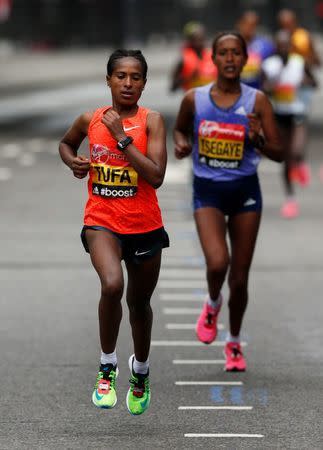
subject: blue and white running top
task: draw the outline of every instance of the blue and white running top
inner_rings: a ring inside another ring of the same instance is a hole
[[[234,105],[226,109],[220,108],[214,103],[210,92],[212,83],[195,89],[195,107],[193,153],[193,171],[195,176],[215,181],[229,181],[256,174],[260,156],[248,139],[248,119],[246,115],[253,112],[254,108],[257,90],[241,83],[241,95]]]

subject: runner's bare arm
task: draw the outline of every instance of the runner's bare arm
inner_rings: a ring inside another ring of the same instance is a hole
[[[89,159],[82,155],[77,155],[78,148],[87,135],[88,127],[92,117],[92,113],[88,112],[78,117],[70,128],[65,134],[59,144],[59,153],[64,163],[72,170],[75,177],[80,178],[84,178],[87,174],[90,168],[90,163]]]
[[[127,158],[138,173],[141,176],[156,189],[162,185],[165,175],[167,160],[166,135],[166,129],[163,117],[157,112],[151,111],[147,117],[147,132],[148,136],[147,147],[147,152],[146,156],[137,150],[134,145],[129,145],[126,150]]]
[[[186,94],[183,99],[180,106],[175,125],[173,135],[175,147],[175,158],[181,159],[187,156],[191,153],[192,149],[191,136],[193,124],[193,120],[195,107],[194,94],[194,90],[189,90]]]
[[[249,117],[250,123],[251,136],[249,135],[256,148],[259,141],[259,132],[258,128],[262,129],[264,136],[264,142],[259,149],[262,153],[270,159],[281,163],[284,159],[284,151],[279,134],[272,106],[267,96],[258,90],[255,105],[255,117]]]
[[[164,121],[160,113],[152,111],[147,116],[147,133],[148,137],[147,146],[147,151],[146,155],[142,154],[133,143],[129,144],[123,151],[126,155],[128,160],[137,173],[156,189],[162,185],[165,173],[167,160],[166,139],[166,130]],[[102,119],[102,123],[104,123],[114,138],[118,141],[126,138],[126,134],[123,128],[121,119],[119,115],[115,110],[109,109]]]
[[[171,74],[171,78],[170,91],[173,92],[180,88],[182,84],[181,73],[183,66],[183,62],[181,59],[176,65],[174,69],[173,68],[173,73]]]
[[[321,64],[321,61],[318,53],[316,50],[312,37],[310,37],[309,46],[309,54],[308,58],[306,58],[308,63],[311,65],[317,66],[318,68]]]

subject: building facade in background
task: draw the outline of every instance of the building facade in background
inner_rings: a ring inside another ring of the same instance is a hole
[[[139,45],[157,41],[165,42],[180,38],[182,29],[185,23],[191,20],[197,20],[204,23],[210,35],[221,29],[232,28],[242,11],[249,9],[254,9],[260,14],[262,25],[268,32],[275,30],[275,20],[278,9],[289,7],[299,15],[301,25],[315,31],[319,30],[322,25],[323,8],[319,0],[156,0],[122,0],[116,1],[98,0],[1,0],[4,8],[9,4],[10,10],[5,20],[0,22],[0,39],[7,39],[24,46],[30,46],[44,48],[57,48],[69,46],[104,46]]]

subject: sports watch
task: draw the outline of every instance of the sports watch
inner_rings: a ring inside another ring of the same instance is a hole
[[[254,145],[258,150],[262,151],[266,143],[266,142],[263,136],[257,133],[256,138],[253,142]]]
[[[127,136],[126,138],[121,140],[117,142],[117,147],[119,150],[124,151],[129,144],[133,142],[133,138],[131,136]]]

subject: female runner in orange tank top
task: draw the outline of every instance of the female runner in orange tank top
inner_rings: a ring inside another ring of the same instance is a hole
[[[99,304],[99,323],[101,347],[101,358],[99,371],[91,399],[95,405],[102,408],[113,408],[117,402],[116,387],[116,378],[118,374],[116,346],[122,314],[121,300],[124,289],[124,281],[121,259],[125,260],[128,282],[126,296],[129,312],[135,353],[128,359],[131,376],[126,402],[129,412],[135,415],[141,414],[148,408],[150,401],[149,370],[149,355],[153,314],[149,303],[158,280],[162,248],[169,246],[168,235],[164,229],[155,191],[163,182],[167,161],[165,124],[160,114],[138,106],[138,101],[146,84],[147,64],[142,52],[135,50],[117,50],[110,56],[107,66],[107,83],[111,91],[113,105],[100,108],[93,112],[87,112],[78,117],[61,141],[59,147],[61,158],[78,179],[88,176],[88,200],[85,208],[84,225],[81,236],[84,247],[90,254],[91,260],[101,282],[101,296]],[[90,159],[76,153],[84,137],[88,137],[90,148]]]

